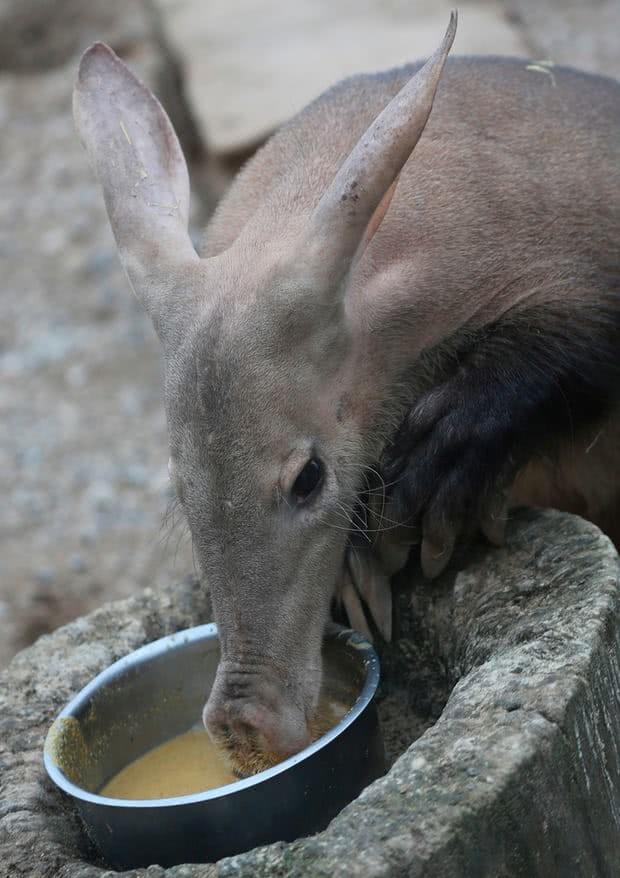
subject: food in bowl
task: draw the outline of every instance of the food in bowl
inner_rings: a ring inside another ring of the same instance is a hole
[[[203,727],[195,727],[153,748],[124,767],[99,790],[100,795],[110,798],[139,800],[158,799],[189,795],[221,787],[236,781],[239,777],[231,769],[226,753],[214,743]],[[324,697],[320,702],[317,715],[321,719],[315,724],[314,741],[339,722],[347,713],[349,706]]]
[[[209,624],[181,631],[148,644],[114,663],[84,687],[63,709],[49,730],[44,751],[45,766],[52,781],[72,799],[101,858],[118,871],[156,863],[163,866],[192,862],[209,862],[276,841],[288,841],[322,830],[337,813],[385,770],[383,745],[374,698],[379,680],[378,659],[371,645],[355,632],[338,628],[327,633],[323,646],[323,692],[326,699],[349,708],[341,719],[331,714],[328,731],[300,752],[267,769],[217,787],[185,795],[133,799],[107,796],[103,789],[130,764],[194,727],[214,681],[220,655],[216,625]]]

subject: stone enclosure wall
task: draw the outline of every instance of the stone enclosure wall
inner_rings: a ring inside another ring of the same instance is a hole
[[[411,580],[415,596],[411,612],[443,663],[450,696],[438,721],[406,749],[385,777],[372,784],[318,836],[288,844],[273,845],[209,865],[186,865],[165,870],[157,866],[125,873],[126,878],[215,878],[285,876],[365,876],[424,876],[460,878],[564,878],[613,878],[618,874],[620,819],[620,570],[619,558],[607,538],[584,521],[561,513],[522,511],[510,525],[505,549],[481,548],[463,573],[446,575],[434,586]],[[70,807],[45,777],[41,751],[47,729],[62,705],[94,675],[124,654],[155,638],[210,619],[208,593],[190,580],[182,584],[109,605],[43,638],[15,658],[0,681],[0,760],[3,783],[0,802],[0,875],[45,878],[112,878],[90,848]]]

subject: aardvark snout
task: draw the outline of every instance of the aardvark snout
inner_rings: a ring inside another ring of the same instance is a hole
[[[269,767],[298,752],[310,743],[311,737],[305,709],[289,697],[284,686],[274,681],[256,681],[254,692],[241,695],[236,695],[234,683],[218,670],[214,686],[203,713],[204,725],[214,741],[225,748],[234,771],[240,776],[247,776]]]

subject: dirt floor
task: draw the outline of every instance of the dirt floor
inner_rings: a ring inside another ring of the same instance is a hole
[[[250,63],[260,64],[260,52],[239,53],[254,32],[250,11],[231,20],[222,1],[163,0],[165,15],[153,25],[142,1],[104,3],[102,18],[97,18],[98,3],[84,5],[68,0],[55,5],[54,21],[47,16],[44,0],[8,1],[0,6],[0,241],[3,289],[0,298],[0,475],[3,501],[0,510],[0,667],[37,636],[104,602],[184,575],[193,569],[191,549],[184,526],[164,519],[171,496],[168,480],[165,419],[161,400],[159,350],[153,330],[130,293],[120,270],[100,196],[72,127],[69,98],[79,50],[98,35],[106,38],[157,83],[160,67],[172,82],[176,74],[166,34],[186,73],[191,112],[170,96],[170,112],[187,123],[183,143],[194,151],[195,180],[208,180],[210,165],[201,148],[210,141],[202,127],[196,144],[191,117],[213,128],[213,140],[233,152],[279,121],[272,115],[256,117],[257,100],[246,97],[255,109],[249,126],[240,94],[244,81],[255,83]],[[484,27],[529,54],[618,75],[619,2],[580,3],[557,0],[496,0],[463,5],[477,8],[476,40]],[[211,14],[218,34],[218,51],[209,70],[200,66],[201,46],[195,35],[206,29]],[[265,96],[292,58],[274,49],[269,78],[263,84],[263,106],[273,110]],[[305,27],[301,14],[298,21],[282,18],[280,38],[275,18],[268,36],[276,48],[284,46],[294,27]],[[215,203],[204,192],[219,191],[221,175],[214,187],[203,186],[194,211],[197,225]],[[367,1],[359,7],[368,16],[392,7],[401,14],[403,5]],[[348,3],[324,4],[325,28],[332,8],[341,23]],[[321,46],[321,21],[315,18],[307,39]],[[218,76],[219,90],[201,88],[201,76]],[[304,89],[283,97],[279,106],[293,108]],[[425,2],[425,33],[430,32],[429,3]],[[350,66],[362,66],[363,44]],[[437,21],[445,24],[443,4],[438,4]],[[211,115],[205,111],[202,94],[209,96]],[[416,16],[416,3],[407,3],[408,15]],[[303,63],[312,68],[311,51]],[[226,165],[226,150],[217,157]]]

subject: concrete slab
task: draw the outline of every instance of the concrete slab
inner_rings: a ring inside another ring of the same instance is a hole
[[[277,0],[238,0],[234,4],[220,0],[160,0],[167,32],[184,62],[188,97],[211,150],[217,154],[238,151],[258,141],[330,85],[355,72],[385,69],[429,55],[440,41],[455,3],[450,0],[294,0],[284,3]],[[459,5],[459,28],[453,52],[463,54],[493,54],[528,55],[527,48],[518,31],[507,21],[501,0],[467,0]]]

